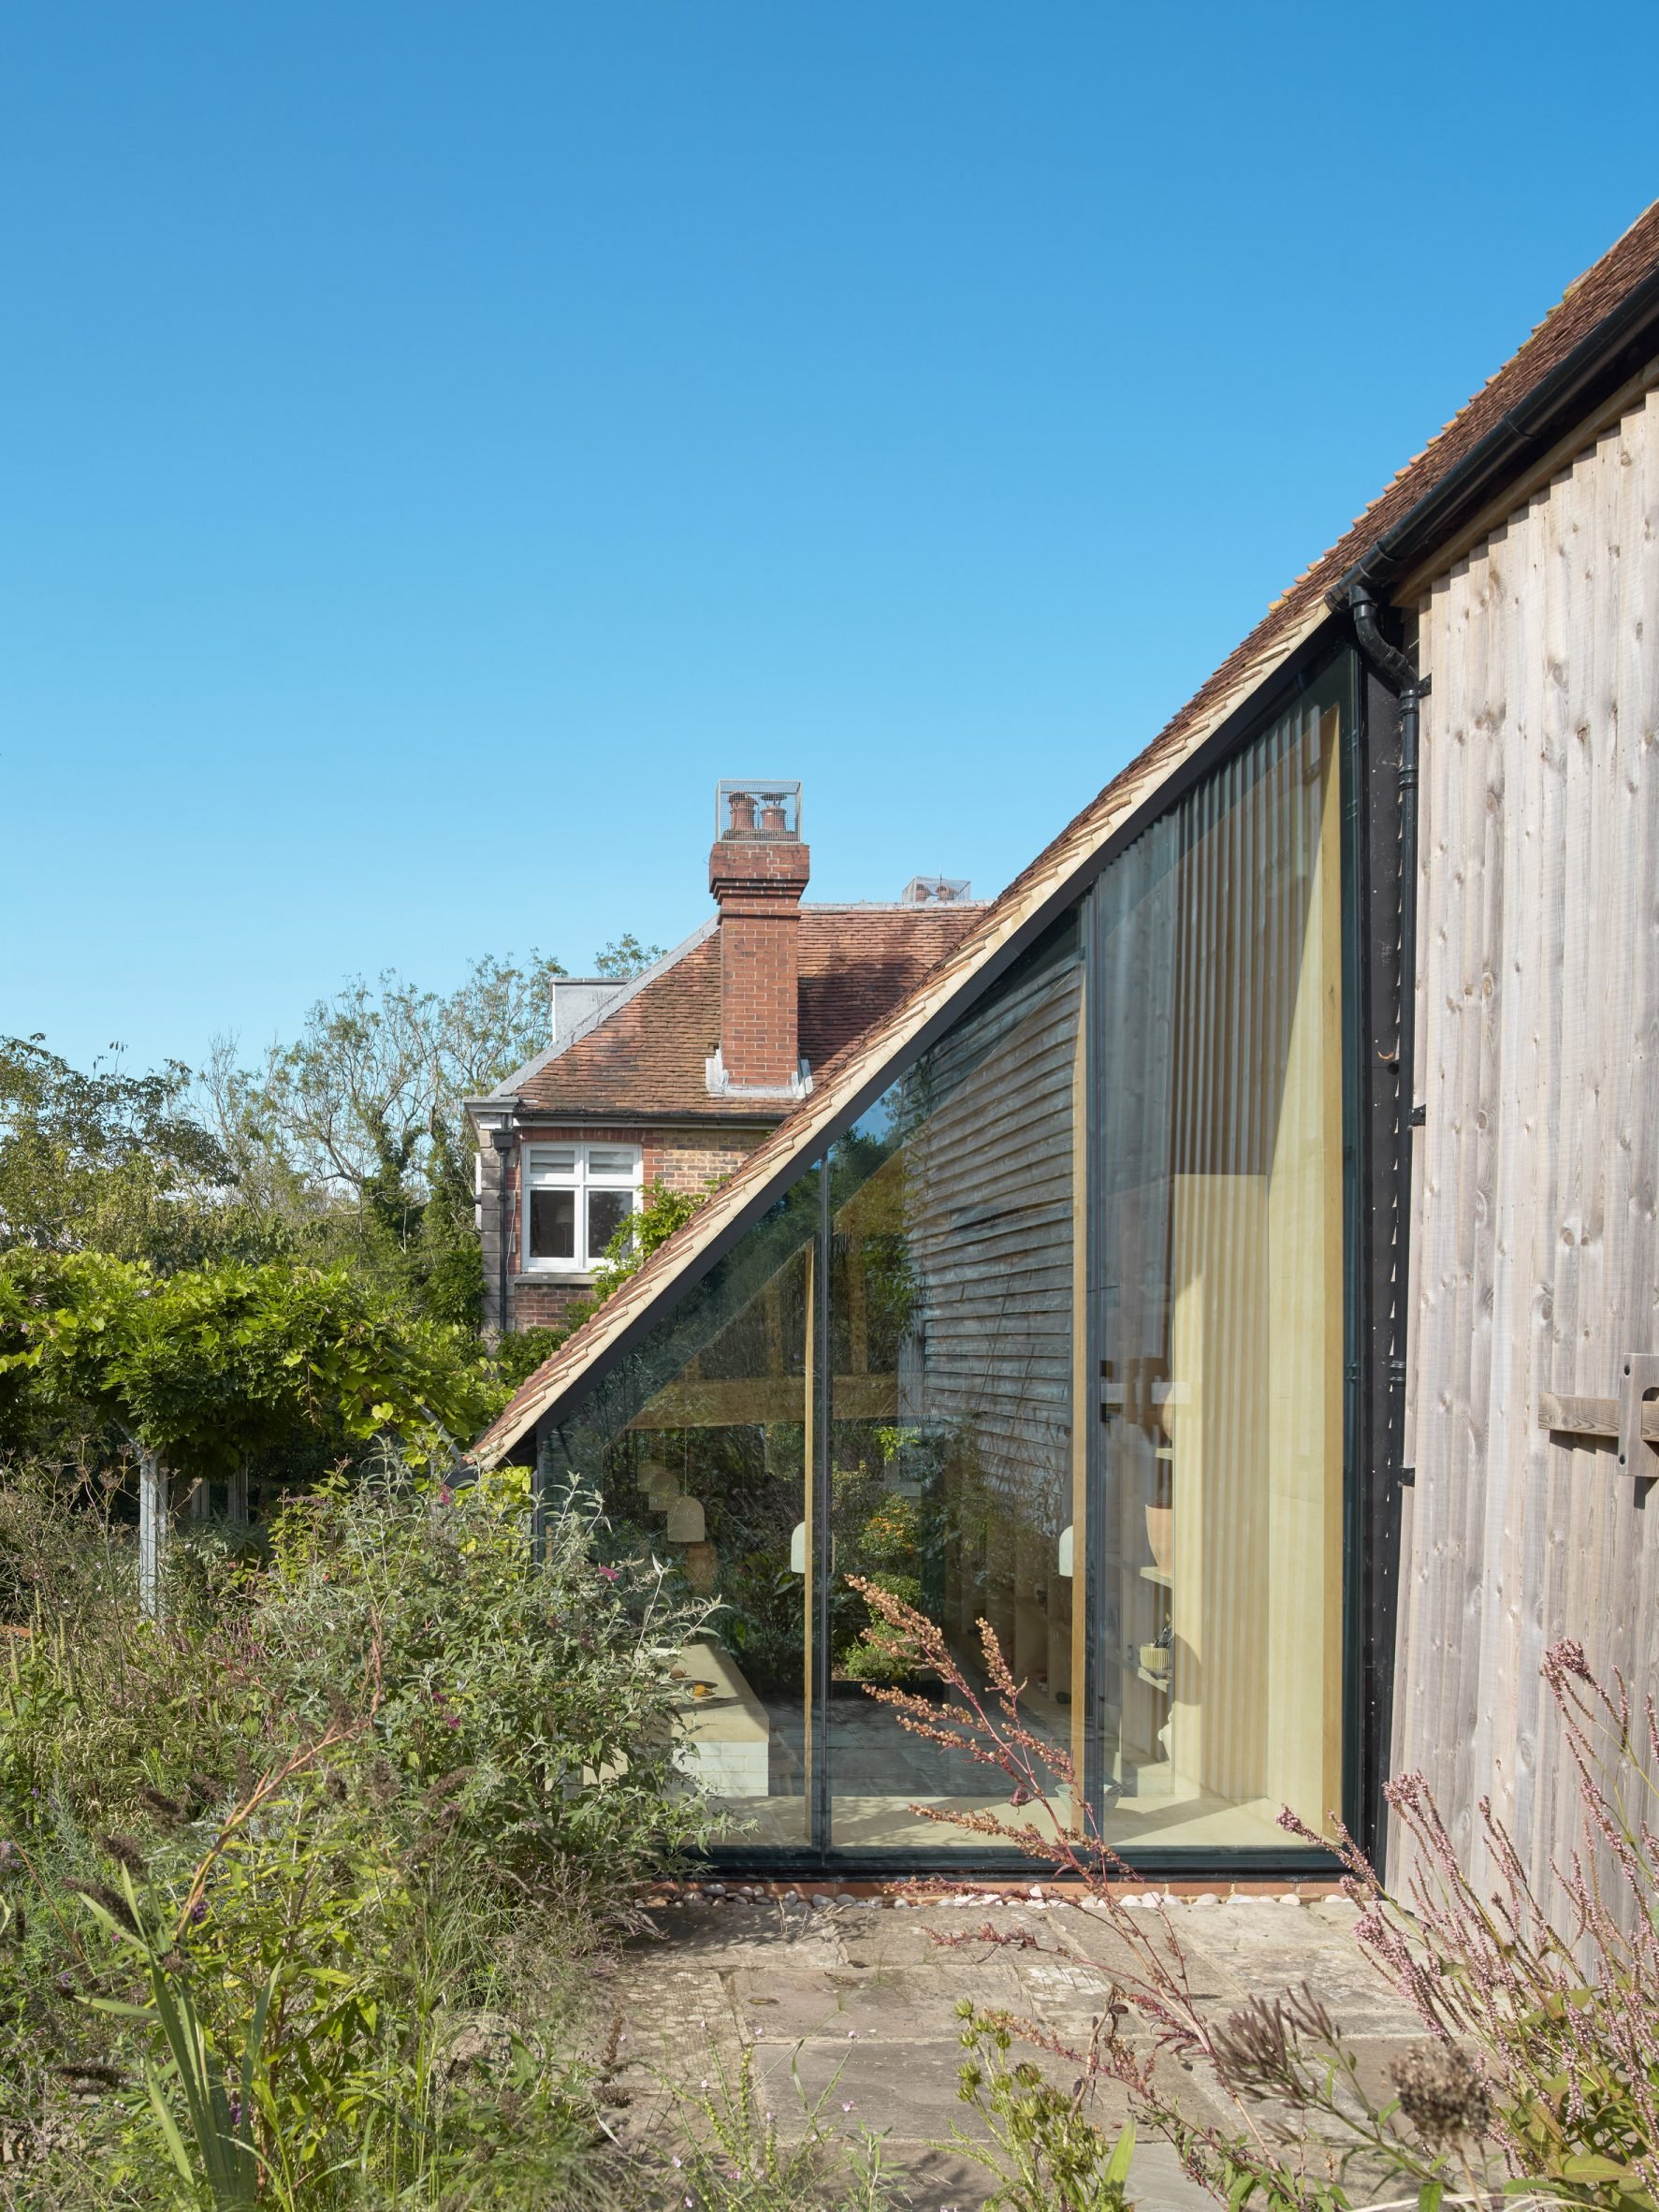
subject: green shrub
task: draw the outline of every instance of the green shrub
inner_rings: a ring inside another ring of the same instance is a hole
[[[241,2204],[254,2171],[262,2203],[288,2205],[586,2205],[608,2172],[586,2077],[571,2057],[582,1956],[639,1915],[639,1885],[709,1831],[708,1813],[673,1765],[672,1658],[703,1614],[671,1599],[649,1563],[599,1557],[609,1541],[589,1505],[573,1495],[549,1513],[539,1562],[531,1560],[529,1496],[512,1475],[453,1492],[388,1464],[365,1482],[337,1479],[278,1516],[269,1559],[237,1556],[211,1535],[181,1546],[165,1628],[137,1615],[132,1533],[45,1479],[0,1477],[0,1533],[24,1545],[31,1568],[8,1592],[31,1617],[0,1654],[0,2130],[36,2147],[30,2203]],[[60,2127],[63,2081],[91,2067],[103,2101]]]
[[[531,1503],[521,1469],[459,1490],[415,1488],[395,1471],[367,1482],[332,1481],[285,1510],[272,1529],[273,1560],[256,1626],[268,1680],[293,1724],[315,1729],[344,1702],[367,1717],[371,1738],[405,1790],[444,1789],[449,1831],[524,1879],[579,1870],[589,1898],[619,1910],[637,1882],[708,1834],[707,1814],[674,1769],[670,1657],[702,1623],[706,1610],[674,1598],[656,1565],[628,1558],[607,1564],[595,1554],[600,1529],[593,1505],[574,1492],[548,1512],[539,1567],[530,1567]]]

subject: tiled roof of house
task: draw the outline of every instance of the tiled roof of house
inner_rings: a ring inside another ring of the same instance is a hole
[[[1112,837],[1152,806],[1171,775],[1330,618],[1325,595],[1517,410],[1659,269],[1659,202],[1655,202],[1565,294],[1517,352],[1315,564],[1305,571],[1162,731],[980,915],[958,947],[898,1006],[818,1074],[814,1089],[749,1157],[743,1166],[684,1227],[524,1384],[475,1448],[482,1463],[495,1463],[546,1411],[569,1396],[589,1368],[767,1185],[810,1146],[844,1103],[901,1055],[907,1041],[965,988],[1033,914],[1044,909]]]
[[[705,1062],[719,1043],[720,1029],[720,945],[717,929],[690,940],[682,954],[562,1052],[541,1059],[513,1088],[528,1109],[582,1117],[677,1114],[753,1119],[754,1103],[709,1096]],[[960,906],[802,905],[799,924],[799,1049],[813,1071],[825,1065],[902,1000],[960,942],[984,908],[967,901]]]

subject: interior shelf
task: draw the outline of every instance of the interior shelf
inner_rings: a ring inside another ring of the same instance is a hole
[[[1172,1589],[1172,1575],[1167,1571],[1151,1564],[1142,1564],[1139,1571],[1142,1579],[1166,1590]]]

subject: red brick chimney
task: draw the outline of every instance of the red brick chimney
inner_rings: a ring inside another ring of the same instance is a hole
[[[798,910],[809,873],[809,851],[800,838],[799,783],[760,780],[720,784],[715,841],[710,853],[709,888],[719,906],[721,986],[720,1047],[708,1064],[708,1088],[719,1096],[739,1091],[799,1095],[803,1088],[798,1048]]]

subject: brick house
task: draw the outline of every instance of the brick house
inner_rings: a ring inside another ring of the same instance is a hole
[[[548,1048],[466,1107],[476,1135],[487,1332],[556,1326],[592,1283],[594,1264],[615,1230],[653,1186],[697,1192],[730,1174],[793,1106],[811,1093],[814,1071],[891,1011],[964,936],[980,911],[964,881],[916,877],[895,902],[806,903],[810,851],[801,837],[799,783],[752,781],[720,785],[708,882],[717,910],[675,949],[633,980],[559,979],[552,987]]]

